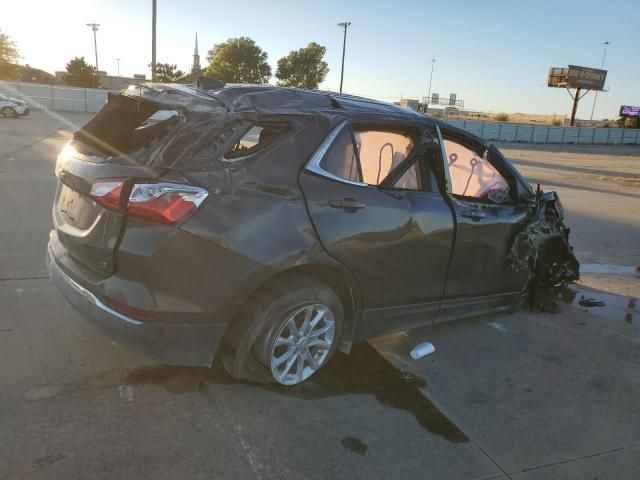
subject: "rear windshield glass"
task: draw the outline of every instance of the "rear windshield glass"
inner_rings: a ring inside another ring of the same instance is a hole
[[[100,154],[108,156],[115,156],[130,155],[138,150],[149,147],[152,143],[160,141],[179,121],[180,115],[176,110],[163,109],[153,103],[133,99],[129,97],[119,95],[111,97],[105,107],[79,131],[75,134],[74,139],[82,145],[90,147],[93,155]]]

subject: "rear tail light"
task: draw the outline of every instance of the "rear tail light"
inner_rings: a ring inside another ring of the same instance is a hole
[[[110,209],[116,210],[120,209],[121,196],[124,185],[124,181],[112,180],[98,180],[92,184],[90,192],[91,197],[103,206]]]
[[[126,211],[131,216],[161,223],[176,224],[180,222],[196,210],[208,196],[207,190],[199,187],[181,184],[164,182],[166,183],[139,183],[133,184],[126,206]],[[91,189],[91,197],[106,208],[114,210],[122,210],[122,195],[126,181],[107,179],[94,182]]]
[[[147,184],[134,184],[128,202],[128,213],[133,216],[153,221],[172,224],[178,223],[196,210],[208,196],[208,192],[204,189],[192,186],[170,183],[151,183]]]

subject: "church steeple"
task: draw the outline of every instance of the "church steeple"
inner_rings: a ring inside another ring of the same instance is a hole
[[[194,81],[202,74],[202,70],[200,64],[200,57],[198,51],[198,39],[196,31],[195,41],[195,45],[193,57],[193,63],[191,73]]]

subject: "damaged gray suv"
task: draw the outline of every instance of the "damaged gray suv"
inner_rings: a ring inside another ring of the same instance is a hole
[[[107,105],[79,131],[59,155],[55,171],[58,181],[48,253],[49,275],[71,304],[96,325],[148,352],[164,364],[210,365],[217,353],[233,377],[292,385],[302,382],[324,365],[338,348],[348,352],[352,342],[395,331],[491,312],[512,311],[526,300],[534,308],[548,308],[552,289],[578,277],[578,265],[569,245],[560,202],[554,194],[534,190],[496,148],[467,133],[419,113],[396,106],[347,95],[264,86],[220,86],[210,89],[180,85],[146,84],[110,96]]]

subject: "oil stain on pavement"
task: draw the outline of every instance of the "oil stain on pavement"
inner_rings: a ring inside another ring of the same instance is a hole
[[[198,392],[207,384],[225,385],[242,384],[257,387],[279,395],[302,399],[315,400],[344,395],[364,394],[373,396],[385,407],[403,410],[414,416],[417,422],[428,431],[453,443],[465,443],[469,441],[468,437],[425,396],[421,390],[426,387],[426,382],[418,377],[400,370],[394,366],[367,342],[354,343],[350,355],[337,352],[327,365],[304,383],[291,387],[286,387],[275,384],[257,384],[237,380],[227,374],[221,362],[216,360],[212,368],[163,366],[147,366],[128,371],[124,380],[125,385],[153,385],[162,387],[174,394],[180,395]],[[344,439],[342,444],[347,448],[353,447],[360,450],[353,441]]]
[[[349,450],[357,454],[362,456],[366,455],[368,449],[368,445],[364,443],[359,439],[354,437],[344,437],[341,442],[344,448]]]

